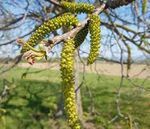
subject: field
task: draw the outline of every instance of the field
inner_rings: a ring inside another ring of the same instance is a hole
[[[120,64],[104,62],[100,61],[99,63],[98,61],[94,64],[89,66],[85,65],[84,65],[81,63],[79,63],[79,66],[80,72],[84,72],[83,71],[84,68],[86,72],[91,73],[97,73],[106,75],[121,76],[121,68]],[[129,73],[129,74],[131,78],[146,78],[150,76],[150,66],[145,64],[133,64],[131,65],[131,69]],[[47,69],[58,70],[59,68],[59,63],[53,62],[51,63],[36,63],[32,66],[29,64],[25,63],[21,63],[18,65],[19,67],[28,68]],[[124,73],[125,76],[127,74],[126,65],[123,65]],[[86,65],[86,62],[85,63]]]
[[[27,66],[17,67],[12,69],[8,72],[1,75],[0,80],[0,93],[2,93],[4,87],[7,87],[7,95],[0,98],[0,129],[70,129],[68,128],[65,116],[58,112],[62,107],[62,100],[60,72],[56,70],[56,68],[49,70],[42,68],[43,69],[35,68],[27,68]],[[83,103],[84,116],[83,116],[86,122],[90,129],[149,129],[150,127],[150,87],[150,80],[146,80],[142,79],[146,76],[141,76],[141,78],[131,78],[133,79],[124,78],[123,85],[121,86],[120,93],[119,106],[121,115],[118,114],[117,106],[116,102],[117,92],[120,86],[120,77],[112,74],[96,74],[96,72],[87,72],[85,75],[84,82],[81,88],[82,99]],[[83,81],[83,75],[84,74],[80,73],[80,82]],[[118,115],[118,119],[116,116]]]

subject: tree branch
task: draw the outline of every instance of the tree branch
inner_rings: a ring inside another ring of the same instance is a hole
[[[108,2],[106,4],[106,8],[110,8],[114,9],[119,7],[122,6],[127,5],[133,2],[134,1],[136,0],[115,0],[111,1],[113,0],[108,0]]]
[[[80,25],[75,28],[71,30],[66,33],[63,34],[59,36],[55,36],[54,38],[50,40],[52,43],[56,45],[56,44],[60,43],[60,42],[65,40],[69,37],[74,37],[87,23],[89,19],[88,18],[83,21],[84,22],[79,23]],[[102,3],[100,7],[96,8],[94,12],[92,13],[95,14],[100,14],[104,9],[109,8],[116,8],[121,6],[126,5],[134,1],[135,0],[118,0],[110,1],[110,0],[105,4],[106,3]],[[54,4],[55,5],[60,6],[59,2],[58,2],[54,0],[47,0],[50,2]],[[50,46],[51,45],[47,43],[46,46]]]
[[[59,2],[55,0],[45,0],[48,1],[53,4],[57,6],[60,6]]]
[[[83,27],[84,29],[84,27],[88,22],[89,18],[86,18],[84,21],[80,22],[78,26],[75,28],[59,36],[55,36],[53,39],[49,40],[55,45],[61,42],[61,41],[65,41],[68,37],[72,37],[71,38],[75,36]],[[94,10],[96,11],[92,14],[97,14],[101,13],[104,9],[105,8],[105,4],[103,4],[98,8]],[[50,46],[52,44],[47,43],[46,46]]]

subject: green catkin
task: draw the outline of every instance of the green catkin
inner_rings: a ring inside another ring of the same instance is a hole
[[[28,44],[33,47],[34,46],[36,46],[46,35],[52,31],[56,30],[62,27],[63,26],[76,26],[78,24],[78,20],[75,17],[75,16],[69,13],[66,13],[62,15],[55,18],[51,19],[46,22],[43,23],[35,32],[27,42],[27,44]],[[30,50],[26,44],[23,47],[21,52],[23,53],[29,50]]]
[[[75,88],[74,75],[74,55],[75,49],[74,40],[72,39],[70,39],[64,43],[64,46],[61,55],[61,61],[60,66],[63,87],[64,101],[65,109],[68,121],[69,124],[72,129],[80,129],[80,125],[78,119],[76,106],[75,97],[75,93],[74,86]]]
[[[147,0],[143,0],[142,5],[142,13],[144,14],[146,12],[147,8]]]
[[[99,53],[100,43],[100,19],[98,15],[94,14],[92,15],[90,15],[89,18],[90,18],[89,23],[89,29],[90,35],[91,41],[90,39],[91,45],[90,52],[88,57],[88,61],[87,64],[92,64],[96,59]]]
[[[77,33],[74,39],[75,43],[75,48],[79,47],[84,41],[88,33],[88,26],[85,26],[84,28]]]
[[[60,5],[65,9],[70,12],[75,13],[92,13],[93,12],[95,7],[93,5],[85,3],[81,3],[69,2],[63,1],[59,3],[61,4]]]

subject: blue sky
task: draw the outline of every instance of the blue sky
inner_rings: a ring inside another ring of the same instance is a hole
[[[106,35],[110,34],[111,36],[111,31],[102,26],[101,27],[101,31],[102,35],[101,42],[100,56],[103,56],[109,58],[114,58],[119,59],[119,55],[120,51],[117,45],[114,45],[112,48],[114,55],[113,57],[111,51],[110,46],[111,44],[117,44],[115,40],[112,40],[112,43],[107,42],[107,40]],[[0,34],[5,34],[4,39],[1,39],[0,43],[6,42],[7,40],[5,39],[14,39],[26,33],[27,33],[34,28],[36,23],[34,21],[27,19],[18,24],[20,24],[19,27],[21,28],[12,30],[8,33],[3,32],[5,31],[0,31]],[[122,17],[126,20],[133,22],[133,17],[130,11],[130,5],[128,6],[119,8],[114,10],[112,10],[116,12],[117,16],[118,14],[122,19]],[[6,58],[8,56],[14,57],[19,54],[19,51],[17,46],[8,45],[6,46],[2,46],[0,49],[0,56],[3,52],[7,53],[5,54]],[[7,9],[12,11],[13,13],[18,14],[23,13],[21,14],[27,13],[23,8],[26,6],[24,2],[24,0],[20,0],[20,4],[15,7],[7,4],[7,2],[5,6],[9,6],[8,7]],[[135,46],[130,43],[129,44],[132,49],[132,57],[135,58],[143,56],[143,52],[142,54]],[[89,44],[90,38],[88,34],[87,38],[81,47],[82,50],[88,52],[89,52],[90,48],[90,42]],[[38,3],[35,1],[37,0],[34,0],[30,1],[31,6],[29,6],[30,11],[31,10],[38,11],[39,9],[37,5]],[[129,27],[137,31],[141,31],[137,26],[131,25],[127,27]],[[59,54],[61,50],[61,44],[53,49],[54,51],[58,51]],[[83,20],[86,16],[85,14],[82,14],[78,15],[79,20]],[[109,22],[107,18],[102,14],[100,16],[102,20],[102,21]],[[114,21],[117,23],[122,24],[120,21]],[[124,54],[125,59],[126,58],[128,54]],[[28,40],[29,36],[23,39]],[[126,36],[127,33],[123,31],[122,31]],[[84,56],[88,56],[85,54],[81,55]],[[11,0],[8,0],[8,2],[11,2]],[[122,44],[120,40],[120,44]],[[103,44],[107,44],[106,46]]]

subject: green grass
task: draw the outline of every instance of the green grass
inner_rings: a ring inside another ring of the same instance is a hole
[[[0,94],[5,83],[10,89],[9,93],[3,100],[0,104],[0,108],[6,110],[6,113],[2,113],[0,110],[0,115],[4,117],[6,122],[6,129],[58,129],[56,128],[65,129],[69,129],[64,115],[59,117],[55,117],[57,112],[62,106],[62,102],[61,83],[60,74],[58,71],[46,70],[41,72],[37,69],[32,69],[28,70],[29,74],[25,74],[28,69],[19,68],[15,68],[0,76]],[[110,76],[91,74],[86,74],[84,82],[81,88],[82,97],[84,114],[84,119],[88,122],[93,123],[97,129],[105,128],[106,129],[129,129],[129,120],[124,118],[120,117],[113,122],[109,123],[110,120],[117,115],[116,102],[115,104],[117,90],[120,84],[120,77]],[[150,80],[146,81],[139,79],[132,79],[132,83],[126,78],[121,89],[120,104],[121,113],[126,117],[131,116],[134,128],[136,126],[140,129],[149,129],[150,125],[150,100]],[[4,123],[0,118],[0,126]],[[82,74],[80,74],[80,81],[82,81]],[[5,129],[4,127],[0,127],[0,129]],[[145,88],[146,90],[142,89]]]

